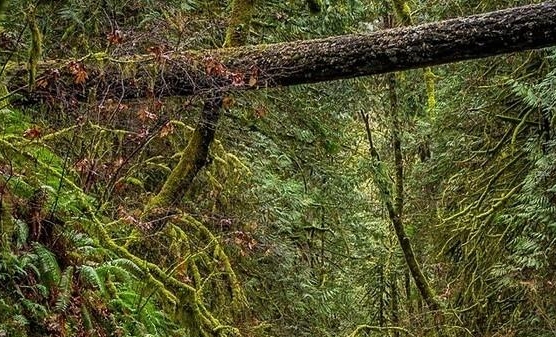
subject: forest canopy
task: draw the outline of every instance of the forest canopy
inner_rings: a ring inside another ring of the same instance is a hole
[[[556,1],[276,0],[185,1],[129,0],[80,1],[0,0],[0,131],[0,336],[248,336],[553,336],[556,332],[556,143],[554,135],[556,100]]]

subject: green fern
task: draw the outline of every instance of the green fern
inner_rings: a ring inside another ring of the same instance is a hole
[[[67,239],[69,243],[76,247],[80,248],[84,246],[93,246],[94,244],[94,240],[88,235],[82,232],[78,231],[74,229],[70,229],[63,232],[62,235]]]
[[[21,300],[21,304],[25,310],[28,314],[27,317],[40,322],[41,321],[46,317],[48,316],[48,311],[47,307],[39,303],[37,303],[28,299],[24,298],[22,299]]]
[[[101,294],[105,294],[106,292],[105,286],[100,275],[98,274],[97,269],[87,265],[80,266],[80,276],[83,281],[87,284],[96,289],[100,291]]]
[[[83,323],[83,326],[87,332],[91,332],[95,331],[94,328],[92,318],[90,313],[88,309],[85,304],[84,302],[81,306],[81,315]]]
[[[73,276],[74,268],[70,265],[64,272],[61,278],[59,286],[59,293],[56,302],[54,310],[57,312],[65,312],[70,304],[72,290]]]
[[[118,282],[126,283],[130,283],[134,278],[132,274],[127,270],[121,266],[105,264],[100,266],[96,269],[99,276],[100,277],[105,280],[110,276],[114,276]]]
[[[15,245],[16,249],[22,249],[23,247],[27,242],[29,235],[29,226],[23,221],[19,219],[16,219],[15,222],[16,228],[14,242],[15,240]]]
[[[126,270],[134,275],[139,276],[143,274],[141,268],[129,259],[120,258],[118,259],[114,259],[107,263],[112,266],[116,266],[122,268]]]
[[[42,245],[38,243],[33,243],[33,250],[37,257],[39,261],[40,265],[41,276],[46,285],[50,287],[58,285],[62,277],[62,273],[58,263],[55,255]]]

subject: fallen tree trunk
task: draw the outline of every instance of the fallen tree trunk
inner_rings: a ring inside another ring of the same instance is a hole
[[[26,76],[20,71],[7,83],[9,91],[21,93],[24,97],[37,98],[64,99],[69,103],[93,97],[101,98],[109,96],[120,98],[155,97],[198,94],[215,88],[228,89],[254,89],[262,87],[282,86],[336,80],[442,64],[549,46],[556,44],[556,1],[549,1],[544,3],[508,9],[479,15],[416,26],[380,31],[365,35],[349,35],[297,42],[189,52],[155,53],[115,60],[103,55],[92,55],[81,60],[67,61],[51,61],[40,64],[37,80],[32,91],[25,82]]]

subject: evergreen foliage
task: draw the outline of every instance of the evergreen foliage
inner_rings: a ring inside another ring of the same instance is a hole
[[[248,336],[553,336],[556,330],[556,142],[555,138],[556,88],[556,52],[553,48],[382,76],[243,92],[215,92],[205,96],[161,98],[152,96],[127,101],[108,99],[105,92],[83,91],[84,100],[24,102],[17,92],[1,93],[0,121],[0,336]],[[25,63],[30,86],[48,85],[35,76],[37,61],[63,58],[74,64],[77,81],[86,81],[90,73],[76,65],[82,57],[106,58],[149,53],[164,67],[164,52],[244,44],[261,44],[370,31],[520,5],[525,1],[452,2],[328,0],[254,1],[245,21],[232,15],[235,1],[17,1],[1,2],[0,59],[3,70]],[[218,97],[220,118],[205,161],[171,204],[145,216],[145,207],[156,196],[195,139],[204,140],[196,128],[208,97]],[[429,284],[433,308],[408,269],[405,241],[411,243],[417,267]],[[2,87],[11,80],[2,69]],[[402,227],[391,229],[397,219]]]

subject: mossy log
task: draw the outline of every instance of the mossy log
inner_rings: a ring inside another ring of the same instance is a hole
[[[544,3],[508,9],[484,14],[410,27],[391,29],[364,35],[349,35],[295,42],[200,51],[157,53],[141,56],[137,55],[115,60],[105,55],[94,55],[78,60],[58,60],[40,63],[33,93],[26,82],[25,70],[12,69],[8,87],[12,93],[17,92],[28,98],[62,100],[72,103],[95,97],[113,96],[119,98],[156,97],[199,94],[216,88],[227,89],[249,89],[310,83],[377,74],[479,58],[556,45],[556,1],[549,1]]]

